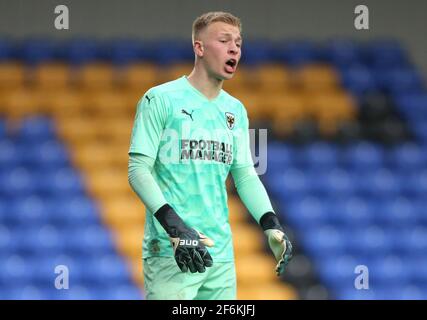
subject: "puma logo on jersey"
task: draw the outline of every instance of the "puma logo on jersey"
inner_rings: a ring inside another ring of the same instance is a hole
[[[194,111],[193,109],[191,113],[191,114],[186,111],[187,110],[182,109],[182,111],[180,111],[184,114],[188,115],[191,119],[193,122],[193,118],[192,115]]]
[[[179,241],[179,245],[194,246],[198,246],[199,241],[197,240],[186,240],[182,239]]]

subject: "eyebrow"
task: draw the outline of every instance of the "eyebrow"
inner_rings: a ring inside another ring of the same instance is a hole
[[[223,32],[219,34],[223,36],[225,35],[226,36],[231,36],[232,38],[232,34],[227,32]],[[238,41],[242,41],[242,39],[240,35],[236,40]]]

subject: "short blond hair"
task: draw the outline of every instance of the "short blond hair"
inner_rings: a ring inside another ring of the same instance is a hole
[[[242,31],[242,25],[240,19],[230,13],[218,11],[216,12],[209,12],[202,15],[195,19],[193,23],[192,30],[192,39],[193,45],[196,38],[200,32],[211,24],[215,22],[223,22],[239,28],[240,34]]]

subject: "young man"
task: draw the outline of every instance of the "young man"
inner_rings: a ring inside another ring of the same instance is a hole
[[[129,166],[129,183],[147,208],[143,252],[145,293],[147,299],[236,299],[236,281],[232,240],[228,216],[226,185],[226,177],[231,172],[239,195],[246,207],[263,229],[277,261],[276,273],[280,275],[292,256],[292,247],[276,217],[265,189],[255,171],[250,152],[247,113],[242,103],[222,90],[223,81],[233,77],[240,59],[242,41],[240,20],[229,13],[219,12],[209,12],[194,20],[192,37],[195,56],[195,65],[191,74],[148,90],[138,104],[131,140]],[[238,239],[243,242],[252,239]]]

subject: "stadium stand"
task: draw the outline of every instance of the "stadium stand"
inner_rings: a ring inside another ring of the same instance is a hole
[[[295,257],[280,282],[274,274],[274,259],[268,251],[262,233],[249,217],[228,180],[230,219],[235,239],[258,239],[254,241],[235,241],[239,299],[427,299],[427,220],[425,195],[427,191],[427,93],[423,79],[400,44],[392,40],[378,40],[363,44],[347,40],[334,40],[319,44],[303,40],[278,42],[248,41],[240,69],[233,80],[225,84],[225,89],[242,100],[248,111],[251,128],[269,128],[268,171],[262,178],[295,246]],[[141,252],[144,220],[144,207],[132,192],[127,181],[127,151],[136,103],[148,88],[191,72],[192,50],[179,41],[170,40],[165,51],[161,43],[122,39],[105,42],[81,38],[62,43],[35,38],[18,43],[4,39],[0,41],[0,256],[0,299],[143,299]],[[368,266],[370,274],[370,290],[355,290],[355,268],[358,264]],[[57,290],[54,286],[57,265],[68,265],[70,273],[70,290]]]

